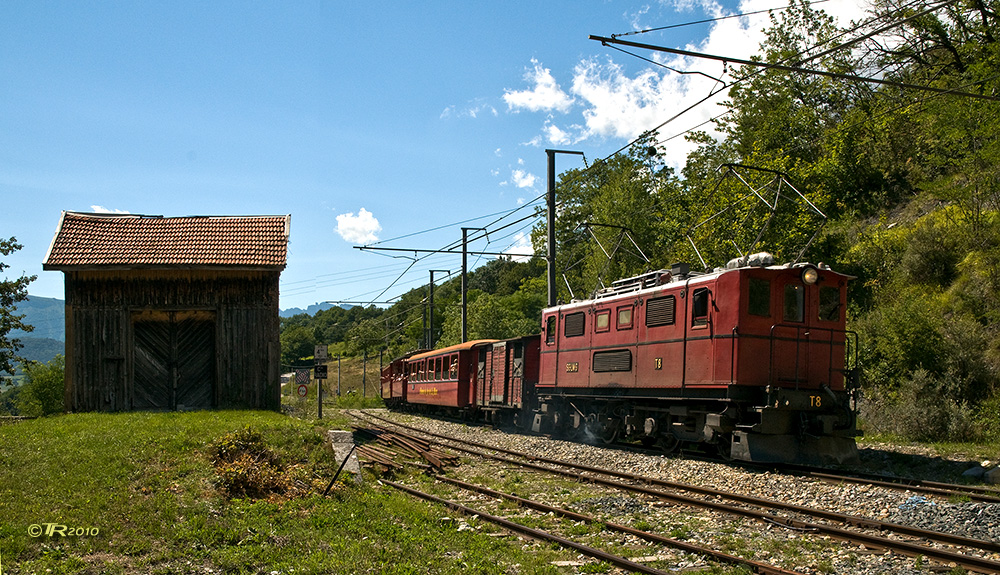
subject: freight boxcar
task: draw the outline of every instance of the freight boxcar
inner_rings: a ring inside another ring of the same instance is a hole
[[[485,419],[498,425],[511,424],[519,425],[523,421],[525,409],[534,408],[534,389],[538,382],[540,339],[540,335],[532,335],[492,343],[479,349],[478,385],[476,395],[476,409],[482,413]]]

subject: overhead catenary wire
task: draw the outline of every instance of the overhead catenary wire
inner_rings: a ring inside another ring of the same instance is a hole
[[[945,6],[955,0],[946,0],[937,6],[900,20],[896,20],[885,26],[875,33],[867,33],[858,39],[851,40],[816,55],[802,58],[805,54],[812,50],[829,44],[850,33],[881,21],[886,20],[895,14],[889,14],[875,16],[816,45],[808,47],[794,55],[785,58],[780,62],[790,62],[797,57],[799,62],[806,62],[827,54],[835,50],[844,48],[897,26],[916,17]],[[726,111],[708,120],[668,138],[660,140],[659,143],[676,138],[691,132],[701,126],[717,119],[730,113],[730,111]],[[899,7],[894,13],[901,13],[922,2],[922,0],[912,0],[907,4]],[[762,70],[757,70],[743,78],[735,79],[729,86],[731,87],[751,79]],[[681,116],[676,115],[645,133],[656,131]],[[618,153],[638,143],[639,138],[635,138],[614,153]],[[605,45],[629,55],[648,61],[647,59],[617,47]],[[687,109],[685,113],[708,100],[704,98],[695,105]],[[621,37],[622,33],[618,35],[612,35],[612,38]]]
[[[721,92],[721,90],[713,90],[711,93],[683,111],[673,116],[656,127],[646,132],[647,133],[658,130],[667,124],[673,121],[680,116],[703,103]],[[801,61],[806,61],[821,57],[830,53],[834,50],[841,49],[861,41],[866,37],[870,37],[879,32],[872,32],[859,39],[855,39],[823,52],[809,57]],[[504,219],[514,213],[518,210],[533,204],[545,195],[542,195],[531,202],[514,210],[508,212],[504,212],[502,216],[489,224],[487,224],[486,228]],[[727,57],[718,57],[717,59],[727,63],[748,64],[752,64],[759,65],[760,63],[735,59]],[[639,139],[637,138],[609,155],[605,159],[615,155],[635,144]],[[400,277],[409,271],[417,261],[423,259],[414,252],[413,262],[407,268]],[[466,240],[470,242],[481,239],[484,237],[488,238],[488,233],[495,233],[495,231],[488,231],[480,235]],[[433,253],[447,252],[457,246],[457,243],[452,243],[441,250],[437,250]],[[838,75],[844,77],[844,78],[865,80],[863,77],[843,74]],[[587,168],[576,174],[577,177],[581,177],[591,170],[591,166],[587,166]],[[799,69],[789,66],[784,66],[792,71],[797,71],[809,73],[814,71]],[[697,53],[681,51],[675,51],[683,55],[688,55],[693,56],[698,55]],[[898,26],[900,22],[896,22],[888,26],[881,29],[883,31],[894,26]],[[940,89],[941,92],[954,94],[956,91]],[[639,47],[649,47],[645,45],[636,43],[623,43],[626,44],[635,44]],[[411,237],[417,235],[421,232],[413,233],[404,237]],[[894,83],[902,87],[906,87],[906,83]],[[823,71],[816,71],[825,74],[832,75],[835,73],[830,73]],[[464,222],[473,221],[482,218],[473,218]],[[814,49],[816,47],[812,47],[802,52],[803,53],[810,49]],[[562,182],[563,185],[567,184],[567,180]],[[945,5],[949,2],[941,3],[941,6]],[[771,67],[782,66],[772,64]],[[657,49],[660,47],[650,47],[652,49]],[[600,39],[600,37],[591,37],[595,39]],[[401,250],[399,251],[409,251],[411,250]],[[704,125],[704,121],[703,123],[698,126]],[[888,84],[891,82],[883,82]],[[536,216],[532,216],[532,218],[536,218]],[[441,226],[445,228],[449,226]],[[440,227],[434,229],[442,229]],[[398,277],[396,281],[400,280]],[[874,22],[876,19],[872,19]],[[939,8],[940,6],[935,7]]]

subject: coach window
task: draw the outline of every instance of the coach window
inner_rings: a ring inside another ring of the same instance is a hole
[[[804,300],[805,286],[800,284],[786,284],[784,292],[783,320],[793,322],[802,322],[804,318]]]
[[[564,337],[575,337],[584,335],[585,329],[585,312],[577,312],[575,313],[567,314],[564,319]]]
[[[595,332],[605,332],[609,331],[610,327],[610,310],[603,310],[597,312],[595,319]]]
[[[450,358],[449,375],[449,379],[457,379],[458,375],[458,356],[453,354]]]
[[[757,278],[750,278],[748,287],[749,297],[748,312],[752,315],[770,317],[771,313],[770,308],[771,288],[769,280]]]
[[[439,382],[442,378],[443,366],[443,362],[444,358],[439,357],[435,359],[435,364],[434,379]]]
[[[836,322],[840,320],[840,310],[841,306],[840,297],[840,288],[829,286],[821,286],[819,293],[819,320],[824,321]]]
[[[706,288],[695,289],[692,297],[692,326],[704,326],[708,324],[709,306],[709,301],[710,291]]]
[[[553,315],[548,317],[546,321],[546,344],[552,344],[555,342],[556,334],[556,316]]]
[[[618,314],[617,319],[617,330],[632,329],[633,313],[633,307],[630,305],[628,306],[619,307],[617,311]]]

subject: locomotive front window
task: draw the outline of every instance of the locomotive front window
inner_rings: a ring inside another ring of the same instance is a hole
[[[770,308],[771,290],[770,281],[758,278],[750,278],[748,286],[749,296],[748,313],[753,315],[769,317],[771,314]]]
[[[546,320],[546,344],[554,344],[556,337],[556,316],[552,315],[554,316],[549,316]]]
[[[604,310],[597,312],[595,319],[595,332],[605,332],[609,331],[610,327],[610,310]]]
[[[828,321],[835,322],[840,320],[840,310],[841,306],[840,297],[840,289],[836,287],[826,286],[820,287],[819,298],[819,319],[822,321]]]
[[[577,313],[566,314],[564,321],[564,337],[575,337],[584,335],[585,325],[585,316],[584,312],[575,312]]]
[[[785,287],[784,297],[783,316],[784,321],[801,322],[804,320],[804,300],[805,286],[798,284],[788,284]]]
[[[631,329],[632,325],[633,309],[632,305],[618,308],[617,329]]]
[[[709,307],[709,290],[706,288],[695,289],[692,298],[692,326],[702,326],[707,325],[708,321]]]

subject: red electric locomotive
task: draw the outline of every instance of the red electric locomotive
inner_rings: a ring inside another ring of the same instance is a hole
[[[592,300],[576,302],[544,310],[540,370],[533,430],[561,429],[573,434],[585,434],[609,442],[619,438],[636,439],[671,450],[686,442],[714,445],[724,456],[742,460],[795,462],[848,461],[856,458],[854,398],[849,389],[853,374],[845,359],[857,353],[856,335],[845,330],[846,287],[849,277],[821,265],[773,266],[769,254],[759,254],[748,259],[757,265],[736,261],[713,273],[691,274],[685,264],[616,282]]]
[[[856,458],[853,382],[857,348],[856,336],[845,329],[846,287],[849,277],[821,264],[774,265],[769,254],[756,254],[706,274],[691,273],[685,264],[621,280],[589,299],[542,310],[542,334],[502,341],[481,340],[401,358],[383,371],[383,398],[412,406],[448,408],[496,422],[515,422],[535,430],[609,442],[619,439],[636,440],[671,451],[693,443],[714,448],[728,458],[766,462],[845,462]]]

